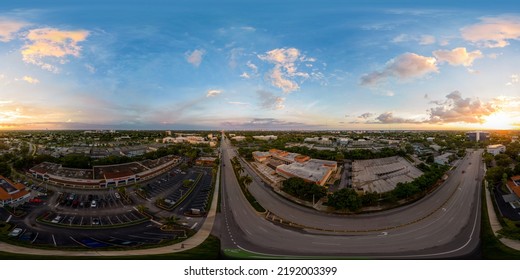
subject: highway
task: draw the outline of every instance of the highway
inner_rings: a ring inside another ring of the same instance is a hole
[[[457,168],[451,171],[450,176],[437,190],[425,198],[413,204],[393,210],[372,214],[348,216],[329,215],[290,203],[265,187],[259,179],[244,166],[254,179],[249,188],[262,206],[285,220],[302,225],[304,229],[281,226],[268,221],[261,215],[254,211],[242,194],[233,172],[230,160],[236,154],[227,139],[222,144],[222,162],[226,164],[222,169],[222,212],[219,218],[220,237],[223,250],[236,248],[261,254],[297,256],[336,256],[384,258],[444,258],[465,257],[478,250],[480,226],[480,183],[484,174],[481,159],[481,151],[469,152],[467,156],[461,160]],[[309,229],[304,228],[320,228],[327,231]]]

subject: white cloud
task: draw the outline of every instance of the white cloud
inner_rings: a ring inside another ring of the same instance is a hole
[[[310,61],[303,56],[298,49],[294,48],[282,49],[274,49],[268,52],[264,55],[257,55],[260,59],[268,62],[274,64],[274,68],[270,71],[269,77],[273,86],[280,88],[285,94],[299,89],[299,85],[295,78],[299,77],[302,79],[308,79],[310,74],[303,72],[299,72],[297,68],[297,62]]]
[[[246,106],[250,105],[249,103],[234,101],[229,101],[228,104],[239,106]]]
[[[96,72],[96,69],[93,65],[89,64],[85,64],[85,66],[89,72],[93,74],[94,73]]]
[[[438,72],[436,61],[435,57],[427,57],[412,53],[405,53],[387,62],[382,71],[376,71],[363,75],[361,78],[360,84],[366,86],[371,86],[376,85],[382,81],[386,80],[388,78],[396,78],[401,80],[405,80],[424,76],[433,72]]]
[[[208,90],[206,96],[207,97],[214,97],[221,94],[224,91],[220,90]]]
[[[248,68],[249,67],[253,72],[254,73],[256,73],[254,74],[258,73],[258,67],[250,61],[249,60],[246,64]]]
[[[205,54],[205,50],[203,49],[197,49],[189,53],[190,52],[185,53],[187,62],[188,62],[196,67],[197,67],[201,64],[203,57]]]
[[[422,45],[430,45],[435,43],[436,42],[436,38],[434,36],[430,35],[422,35],[419,40],[419,44]]]
[[[0,42],[7,42],[11,41],[14,37],[14,35],[24,27],[28,25],[28,24],[24,22],[11,20],[4,18],[0,18]]]
[[[507,86],[511,86],[520,82],[520,75],[518,74],[512,74],[510,77],[510,81],[506,83]]]
[[[501,17],[493,17],[481,18],[481,22],[473,25],[467,26],[461,29],[461,34],[464,39],[484,47],[493,48],[505,47],[505,46],[509,45],[509,40],[520,40],[520,17],[516,16],[503,16]]]
[[[45,61],[48,58],[58,59],[59,63],[63,64],[67,62],[65,57],[70,56],[80,57],[81,48],[77,43],[84,41],[90,33],[84,30],[66,31],[53,28],[41,28],[39,29],[33,29],[28,32],[26,36],[27,43],[23,47],[21,53],[24,61],[39,66],[43,69],[55,72],[59,71],[57,67]]]
[[[245,72],[244,72],[239,76],[246,79],[250,79],[251,78],[249,74]]]
[[[25,76],[21,79],[31,84],[35,84],[41,82],[37,79],[29,76]]]
[[[406,42],[410,40],[411,40],[409,35],[405,34],[399,34],[399,35],[393,38],[391,42],[394,43],[399,43]]]
[[[430,45],[436,43],[436,39],[435,36],[431,35],[422,35],[418,36],[405,34],[399,34],[390,41],[393,43],[400,43],[414,41],[418,42],[421,45]]]
[[[377,123],[389,124],[408,123],[418,123],[418,121],[411,119],[406,119],[401,117],[397,117],[393,115],[393,112],[386,112],[379,115],[379,116],[375,118],[377,121]]]
[[[268,91],[261,90],[257,90],[257,94],[260,100],[260,106],[262,109],[273,110],[283,110],[285,107],[285,98],[276,96],[272,93]]]
[[[427,122],[434,123],[451,123],[455,122],[476,123],[483,123],[486,117],[497,111],[495,104],[489,102],[487,103],[482,102],[478,99],[462,98],[461,92],[455,91],[446,96],[446,100],[433,102],[431,102],[440,106],[429,109],[430,116]]]
[[[432,52],[439,62],[447,62],[451,65],[457,66],[462,65],[467,67],[472,65],[472,64],[475,59],[483,57],[483,56],[480,50],[473,51],[468,53],[466,48],[461,47],[450,50],[439,50]]]

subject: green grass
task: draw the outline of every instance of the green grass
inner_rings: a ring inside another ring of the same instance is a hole
[[[202,244],[195,248],[184,252],[166,254],[156,255],[127,256],[113,257],[75,257],[53,256],[29,255],[7,253],[5,252],[0,252],[0,259],[5,260],[11,259],[14,260],[39,260],[43,259],[68,260],[83,260],[96,259],[119,260],[172,260],[176,259],[183,260],[199,260],[218,259],[220,256],[220,240],[210,235]]]

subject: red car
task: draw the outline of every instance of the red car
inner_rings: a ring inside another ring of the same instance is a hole
[[[33,198],[28,201],[31,203],[40,203],[43,201],[41,199],[37,198]]]

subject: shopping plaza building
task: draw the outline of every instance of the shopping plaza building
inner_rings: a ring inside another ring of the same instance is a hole
[[[29,171],[34,178],[40,179],[59,186],[85,188],[100,188],[115,187],[127,185],[156,176],[178,165],[182,160],[177,156],[170,155],[157,159],[113,165],[95,166],[90,169],[86,169],[66,168],[57,163],[44,162],[33,167]]]
[[[266,165],[276,171],[277,174],[285,178],[299,177],[308,182],[315,183],[323,187],[329,178],[337,169],[337,162],[333,161],[314,159],[312,159],[308,156],[297,154],[275,149],[272,149],[267,152],[261,152],[257,151],[253,152],[253,158],[258,162]]]

